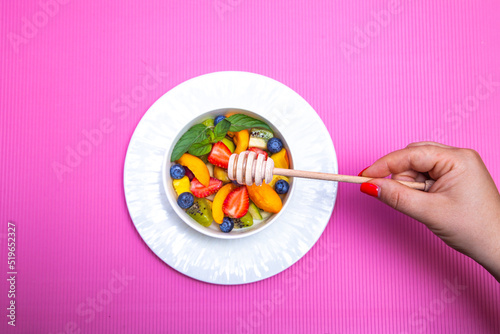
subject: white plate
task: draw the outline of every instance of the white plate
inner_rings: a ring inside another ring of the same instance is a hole
[[[183,222],[169,204],[162,185],[162,169],[163,157],[177,135],[192,119],[212,110],[230,108],[249,110],[265,117],[281,132],[291,150],[295,169],[338,173],[336,154],[329,134],[321,120],[313,109],[302,97],[286,86],[272,79],[260,75],[244,72],[217,72],[200,76],[182,83],[165,94],[153,104],[140,121],[131,139],[127,152],[124,169],[124,187],[126,200],[130,215],[140,235],[155,254],[171,267],[188,276],[205,282],[219,284],[241,284],[255,282],[272,276],[288,268],[308,252],[321,235],[327,224],[333,210],[337,193],[337,183],[317,180],[294,179],[294,190],[288,199],[288,204],[276,221],[272,225],[256,234],[240,239],[227,240],[214,238],[201,234]]]

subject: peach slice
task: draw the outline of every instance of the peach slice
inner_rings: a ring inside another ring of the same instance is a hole
[[[290,183],[290,181],[288,177],[279,175],[274,175],[271,182],[267,184],[274,188],[274,186],[278,180],[283,180],[289,183]]]
[[[260,187],[254,184],[250,186],[246,186],[248,191],[249,196],[252,201],[256,206],[265,211],[273,213],[277,213],[281,210],[282,206],[282,202],[280,197],[272,187],[267,184],[262,184]]]
[[[249,130],[245,129],[247,130],[242,130],[236,133],[235,134],[233,140],[234,140],[236,144],[236,148],[234,152],[234,153],[238,154],[247,150],[249,142]]]
[[[235,187],[234,183],[229,183],[222,187],[216,194],[213,201],[212,206],[212,213],[214,221],[219,224],[222,224],[224,216],[223,208],[223,204],[225,200],[228,195]]]
[[[240,113],[238,112],[230,112],[225,115],[226,117],[227,118],[233,115],[238,114]]]
[[[214,177],[220,180],[225,183],[230,182],[232,181],[228,178],[228,174],[227,170],[216,166],[214,168]]]
[[[207,167],[203,161],[199,158],[188,153],[184,153],[178,161],[178,163],[189,168],[192,172],[199,182],[205,186],[208,186],[210,181],[210,173]]]
[[[281,151],[272,155],[271,154],[271,158],[274,162],[275,169],[276,168],[281,168],[288,169],[289,167],[289,161],[286,149],[284,147]]]

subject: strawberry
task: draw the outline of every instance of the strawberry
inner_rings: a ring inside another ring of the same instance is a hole
[[[208,161],[214,165],[223,168],[227,169],[228,167],[229,160],[231,155],[231,152],[227,146],[222,142],[217,142],[217,143],[213,145],[212,149],[208,156]]]
[[[223,183],[223,182],[215,178],[211,177],[210,178],[209,186],[207,187],[202,184],[195,178],[191,181],[191,185],[190,190],[196,198],[203,198],[208,196],[216,192],[222,187]]]
[[[259,154],[263,154],[265,156],[265,160],[267,160],[268,156],[267,152],[263,150],[256,147],[251,147],[247,149],[249,150],[247,151],[250,151],[254,152],[258,155]]]
[[[249,199],[248,192],[245,186],[240,186],[229,193],[226,198],[223,204],[223,213],[231,218],[240,218],[244,216],[248,212],[249,204]]]

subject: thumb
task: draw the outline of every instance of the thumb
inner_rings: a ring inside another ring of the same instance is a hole
[[[372,179],[367,183],[362,183],[360,190],[362,192],[377,198],[393,208],[401,212],[422,222],[428,221],[429,216],[430,208],[436,205],[435,194],[413,189],[406,186],[392,179],[380,179]]]

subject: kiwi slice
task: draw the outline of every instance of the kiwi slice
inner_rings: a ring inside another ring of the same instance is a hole
[[[235,218],[233,219],[234,225],[235,227],[240,228],[249,227],[253,225],[253,218],[249,211],[243,217],[239,218]]]
[[[253,202],[250,202],[248,211],[255,220],[261,220],[263,219],[259,209],[258,208]]]
[[[206,227],[210,226],[213,220],[212,211],[208,202],[205,198],[196,198],[193,205],[188,209],[187,208],[186,213],[201,225]]]
[[[223,138],[222,141],[229,149],[232,154],[235,150],[235,144],[231,140],[227,138]]]
[[[213,127],[214,125],[214,119],[212,118],[210,118],[205,120],[201,123],[204,125],[208,127]]]
[[[249,147],[256,147],[266,151],[267,148],[267,141],[274,136],[273,132],[265,129],[257,128],[252,128],[250,131]]]
[[[262,219],[266,219],[270,217],[272,214],[272,213],[264,211],[260,211],[262,218]]]

